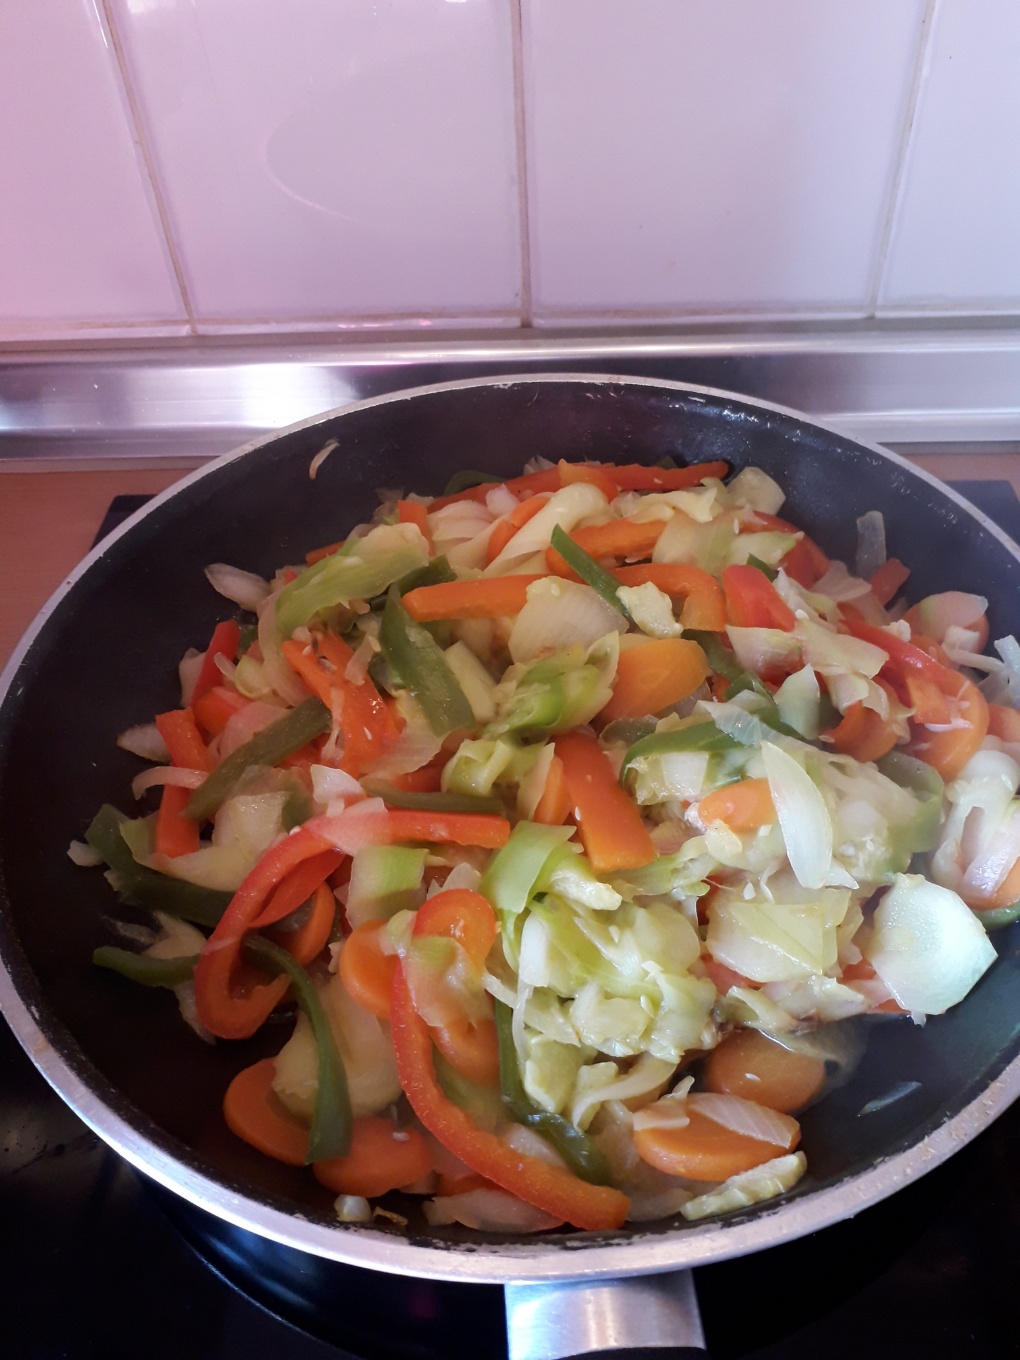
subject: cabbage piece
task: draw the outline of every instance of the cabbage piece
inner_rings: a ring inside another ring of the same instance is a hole
[[[744,468],[731,479],[726,488],[727,496],[730,504],[751,509],[767,515],[777,515],[786,499],[784,490],[762,469],[752,465]]]
[[[635,1062],[623,1070],[612,1062],[599,1062],[585,1065],[579,1069],[571,1102],[570,1121],[582,1131],[588,1128],[602,1103],[655,1099],[662,1091],[675,1072],[675,1063],[657,1058],[646,1053],[637,1058]]]
[[[610,632],[625,633],[628,627],[625,617],[589,585],[547,575],[528,586],[526,603],[515,618],[508,641],[508,651],[516,664],[526,664],[576,645],[588,649]]]
[[[566,534],[583,522],[608,518],[608,502],[604,494],[591,483],[577,482],[568,485],[555,492],[544,505],[513,537],[483,573],[488,576],[528,570],[528,558],[541,553],[543,560],[540,570],[544,570],[544,552],[549,543],[553,528],[558,524]]]
[[[787,1192],[795,1186],[807,1170],[807,1160],[802,1152],[794,1152],[772,1160],[730,1178],[713,1190],[689,1200],[679,1208],[686,1220],[693,1221],[759,1203]]]
[[[366,599],[382,594],[395,580],[428,562],[429,546],[417,525],[399,523],[377,525],[361,538],[349,540],[343,549],[309,567],[281,590],[275,601],[275,621],[281,637],[288,638],[299,625],[305,624],[323,611],[357,599]]]
[[[824,797],[808,772],[791,753],[772,742],[764,742],[762,748],[765,772],[791,866],[799,882],[806,888],[821,888],[828,877],[832,860],[832,823]]]
[[[940,1014],[963,999],[996,958],[996,952],[979,920],[956,893],[917,875],[897,875],[892,888],[883,896],[875,912],[871,936],[863,947],[864,956],[901,1007],[915,1013]]]
[[[343,1062],[354,1116],[378,1113],[400,1098],[401,1091],[389,1028],[350,998],[338,973],[333,973],[317,990]],[[300,1012],[292,1036],[276,1056],[273,1089],[284,1105],[299,1118],[311,1120],[318,1088],[316,1045],[309,1022]]]
[[[566,731],[589,722],[611,698],[618,657],[619,634],[612,631],[587,648],[574,644],[528,667],[511,667],[496,690],[497,719],[484,730],[484,736],[495,736],[511,732],[527,735],[549,734]]]
[[[217,814],[212,836],[212,843],[190,853],[174,857],[151,855],[148,860],[148,865],[170,876],[213,889],[235,892],[269,847],[284,831],[284,813],[291,793],[284,791],[250,794],[238,794],[224,802]]]
[[[680,636],[684,631],[674,616],[671,598],[650,581],[637,586],[620,586],[617,595],[636,627],[649,637],[662,638]]]
[[[706,943],[714,958],[745,977],[763,983],[808,978],[832,969],[837,961],[837,928],[848,910],[850,898],[846,889],[822,888],[812,893],[809,900],[746,900],[731,893],[720,893],[713,900]]]
[[[551,1113],[563,1113],[574,1088],[578,1072],[586,1057],[586,1051],[577,1044],[568,1044],[541,1034],[533,1034],[527,1044],[527,1055],[520,1070],[526,1094],[541,1108]]]

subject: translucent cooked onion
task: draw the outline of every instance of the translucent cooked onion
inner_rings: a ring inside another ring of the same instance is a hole
[[[254,700],[231,716],[218,740],[217,751],[219,758],[223,759],[246,742],[258,732],[280,718],[284,710],[277,705]]]
[[[575,643],[587,649],[609,633],[627,632],[627,622],[619,612],[589,586],[548,576],[529,586],[526,603],[515,620],[508,643],[509,651],[514,662],[525,663],[561,651]]]
[[[205,574],[210,583],[216,591],[242,608],[254,612],[270,593],[270,586],[264,579],[254,574],[224,563],[214,563],[206,567]]]
[[[204,771],[168,766],[143,770],[132,782],[131,788],[133,796],[137,801],[148,788],[159,785],[173,785],[190,789],[196,788],[205,781],[206,775]]]
[[[307,692],[283,657],[276,617],[275,597],[268,597],[259,613],[258,639],[262,654],[264,675],[272,690],[289,704],[296,707],[307,697]]]
[[[741,1097],[714,1093],[693,1093],[688,1098],[692,1110],[737,1134],[789,1150],[796,1144],[800,1131],[798,1122],[791,1117]]]
[[[790,754],[767,740],[761,747],[766,775],[791,866],[800,884],[808,889],[819,889],[825,884],[832,862],[833,835],[831,818],[822,794],[809,775]]]
[[[170,753],[154,722],[134,726],[119,734],[116,740],[117,746],[144,759],[157,762],[170,762]]]
[[[858,540],[856,559],[856,575],[868,581],[885,562],[887,557],[884,518],[881,512],[872,510],[867,512],[857,520]]]
[[[435,1198],[423,1204],[423,1211],[428,1222],[434,1227],[458,1222],[476,1230],[506,1233],[529,1233],[545,1231],[559,1226],[563,1220],[558,1219],[502,1190],[477,1189],[466,1193]]]

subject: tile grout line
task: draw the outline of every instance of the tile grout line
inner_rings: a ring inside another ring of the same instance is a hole
[[[139,103],[137,99],[126,56],[112,9],[112,0],[99,0],[110,37],[116,65],[134,126],[132,130],[138,147],[175,279],[186,315],[187,324],[192,335],[196,335],[196,320],[182,264],[171,227],[170,216],[156,169]]]
[[[870,285],[867,316],[876,319],[890,260],[892,245],[904,197],[908,166],[913,143],[920,101],[930,67],[934,31],[940,0],[926,0],[921,33],[906,111],[900,133],[897,162],[887,202]]]
[[[525,114],[522,0],[509,0],[511,22],[514,110],[514,128],[518,189],[518,223],[520,235],[521,294],[520,307],[520,327],[525,328],[533,326],[533,309],[530,222],[527,164],[526,121]]]

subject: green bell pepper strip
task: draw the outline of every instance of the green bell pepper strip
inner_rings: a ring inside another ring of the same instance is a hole
[[[395,583],[398,591],[401,596],[417,588],[432,585],[449,583],[458,579],[445,556],[437,556],[424,565],[405,574]]]
[[[490,484],[498,484],[502,479],[495,475],[475,470],[462,470],[452,475],[443,491],[443,498],[455,495],[479,485]]]
[[[557,524],[552,530],[550,545],[566,561],[568,566],[605,600],[627,618],[631,617],[619,594],[619,582],[578,544]]]
[[[414,621],[402,604],[397,590],[391,587],[382,616],[379,638],[383,656],[396,683],[407,689],[420,705],[434,734],[440,737],[460,728],[474,728],[475,720],[469,702],[445,660],[442,649],[424,626]]]
[[[449,813],[490,813],[503,814],[504,808],[500,798],[441,791],[415,791],[403,790],[379,780],[361,779],[363,791],[371,796],[381,797],[388,805],[395,807]]]
[[[306,1163],[345,1155],[349,1152],[353,1118],[345,1070],[332,1031],[316,989],[305,969],[288,953],[264,937],[252,934],[245,942],[245,951],[276,972],[285,972],[289,978],[298,1003],[310,1023],[317,1048],[317,1093],[314,1114],[311,1123]]]
[[[506,1004],[497,1000],[494,1004],[499,1050],[501,1091],[504,1103],[516,1122],[533,1130],[555,1149],[572,1172],[583,1180],[596,1185],[608,1185],[611,1178],[609,1166],[603,1154],[591,1138],[562,1116],[543,1110],[527,1095],[520,1075],[512,1031],[512,1011]]]
[[[711,722],[697,722],[685,727],[653,734],[640,739],[627,750],[620,771],[620,779],[623,783],[629,767],[637,760],[646,757],[685,752],[704,752],[715,753],[739,749],[740,743],[720,730]]]
[[[747,559],[747,565],[752,566],[756,568],[763,573],[770,582],[774,582],[778,575],[778,570],[753,555],[749,555]]]
[[[103,804],[85,833],[85,840],[107,865],[113,876],[113,885],[122,901],[144,909],[161,911],[199,925],[215,927],[233,896],[230,892],[214,890],[170,877],[140,864],[134,858],[121,833],[120,826],[125,817],[110,804]]]
[[[186,816],[195,820],[206,820],[215,813],[247,770],[253,766],[275,766],[287,756],[299,750],[316,737],[330,731],[331,713],[318,698],[311,697],[257,733],[218,765],[192,794],[184,810]]]
[[[974,914],[987,931],[1003,928],[1020,918],[1020,900],[1018,902],[1006,907],[986,910],[974,910]]]
[[[101,946],[94,950],[92,958],[93,964],[116,972],[129,980],[151,987],[173,988],[192,979],[198,955],[158,958],[113,946]]]

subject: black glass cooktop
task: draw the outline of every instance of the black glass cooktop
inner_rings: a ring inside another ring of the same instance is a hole
[[[501,1290],[493,1286],[456,1286],[378,1275],[305,1257],[209,1219],[151,1184],[115,1155],[68,1110],[32,1066],[5,1025],[0,1025],[0,1356],[27,1360],[252,1360],[253,1356],[279,1360],[428,1360],[432,1357],[505,1358]],[[848,1221],[789,1245],[695,1271],[709,1349],[717,1360],[997,1360],[1020,1355],[1020,1331],[1014,1293],[1020,1242],[1020,1108],[1018,1104],[946,1164],[892,1198]],[[957,483],[964,493],[1020,540],[1020,507],[1008,483]],[[120,497],[102,529],[107,530],[140,502]]]

